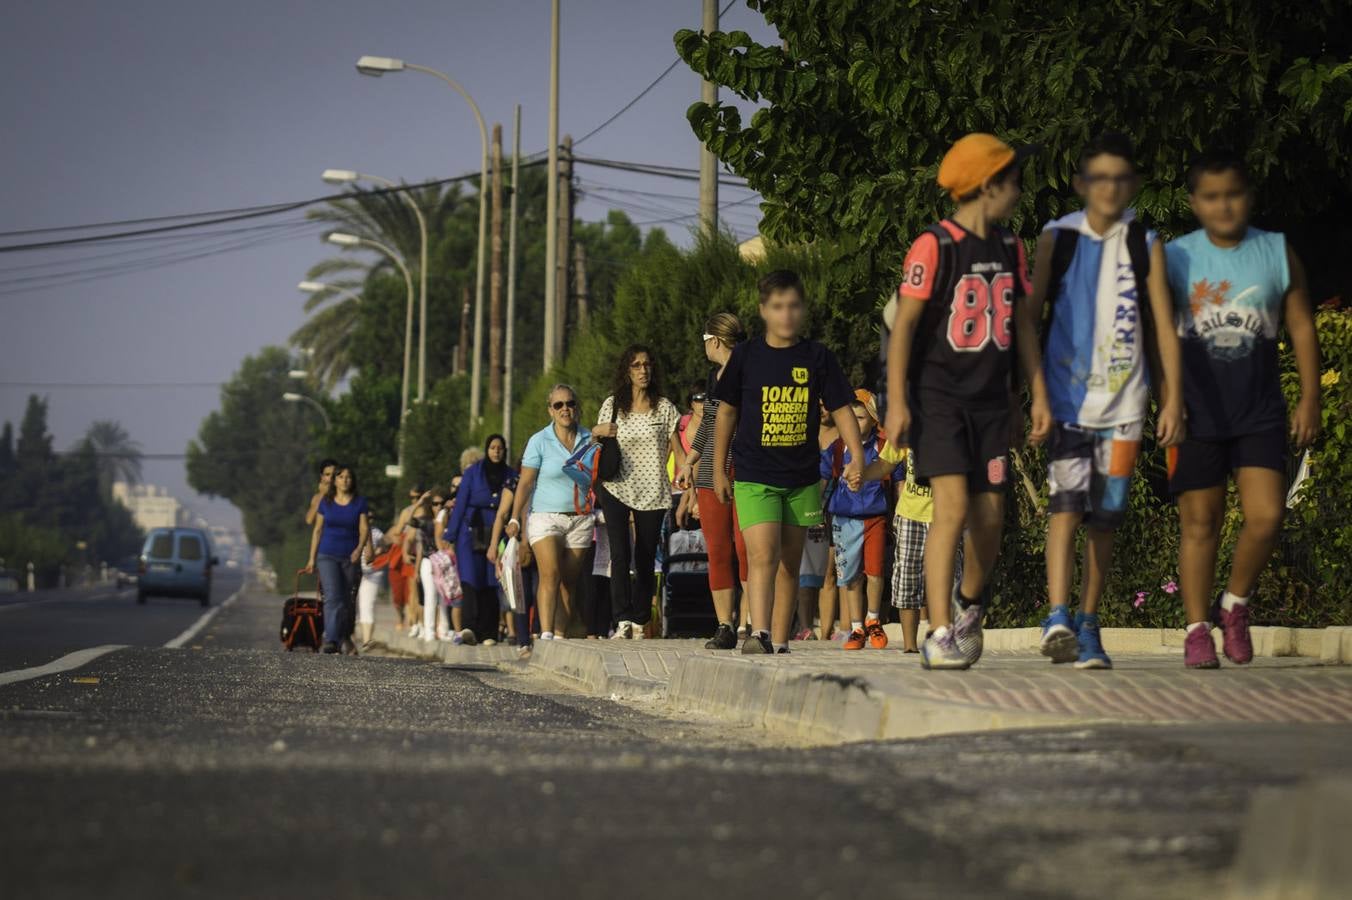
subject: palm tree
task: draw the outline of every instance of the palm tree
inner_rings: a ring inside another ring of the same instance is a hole
[[[142,479],[142,452],[140,443],[134,440],[120,422],[113,420],[100,420],[92,423],[85,434],[83,441],[93,448],[96,455],[100,489],[105,493],[111,490],[112,483],[116,481],[135,483]]]
[[[327,280],[340,275],[338,280],[329,281],[333,288],[310,295],[304,307],[310,318],[291,336],[292,345],[313,348],[309,367],[323,389],[330,390],[352,369],[352,339],[360,318],[360,298],[373,279],[389,274],[394,265],[383,255],[363,255],[359,257],[342,256],[323,260],[307,271],[307,280]],[[310,219],[331,224],[335,229],[389,246],[401,255],[415,275],[420,256],[420,235],[418,224],[406,200],[392,192],[353,190],[347,195],[307,214]],[[451,230],[452,218],[467,209],[458,185],[426,185],[410,188],[408,192],[427,218],[430,244],[436,249]],[[437,290],[436,285],[444,284],[435,271],[442,254],[429,253],[429,295]]]

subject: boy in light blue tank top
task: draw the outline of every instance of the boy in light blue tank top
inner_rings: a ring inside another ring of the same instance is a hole
[[[1244,161],[1233,153],[1209,153],[1192,164],[1187,176],[1191,207],[1202,227],[1167,246],[1168,273],[1175,306],[1175,324],[1183,348],[1184,396],[1189,432],[1187,440],[1169,453],[1170,490],[1177,496],[1182,529],[1179,570],[1187,623],[1185,665],[1195,668],[1217,668],[1219,663],[1209,629],[1213,622],[1222,628],[1224,653],[1233,663],[1244,664],[1253,658],[1248,623],[1248,600],[1275,547],[1283,517],[1288,436],[1302,449],[1316,438],[1320,429],[1319,346],[1303,268],[1281,234],[1250,227],[1251,191]],[[1245,516],[1226,589],[1212,601],[1217,550],[1228,480],[1233,474]],[[1278,339],[1284,323],[1294,353],[1302,391],[1299,403],[1289,417],[1279,380]]]
[[[1097,612],[1112,557],[1115,532],[1125,517],[1129,483],[1136,466],[1150,394],[1146,360],[1153,353],[1159,360],[1161,387],[1156,436],[1161,446],[1170,447],[1184,435],[1179,342],[1169,324],[1172,318],[1163,244],[1137,221],[1129,205],[1140,185],[1131,142],[1123,135],[1106,132],[1082,149],[1074,182],[1085,208],[1048,224],[1037,247],[1031,299],[1020,327],[1038,330],[1045,306],[1051,309],[1033,397],[1044,394],[1054,422],[1049,441],[1049,517],[1046,551],[1049,614],[1042,624],[1041,652],[1055,663],[1073,662],[1078,669],[1108,669],[1113,662],[1102,646]],[[1083,525],[1087,530],[1080,582],[1080,608],[1072,620],[1070,608],[1077,533]]]

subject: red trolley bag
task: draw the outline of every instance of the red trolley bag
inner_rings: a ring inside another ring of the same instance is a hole
[[[302,594],[300,588],[304,570],[299,570],[296,575],[295,589],[292,596],[285,601],[280,631],[280,639],[285,650],[290,651],[297,647],[308,647],[314,652],[318,652],[322,644],[323,626],[323,606],[322,587],[315,576],[316,587],[313,594],[308,593]]]

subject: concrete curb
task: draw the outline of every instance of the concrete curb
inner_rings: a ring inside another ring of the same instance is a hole
[[[874,689],[865,678],[798,671],[776,667],[773,662],[748,659],[693,656],[683,659],[667,688],[666,701],[674,711],[711,713],[748,725],[810,741],[835,742],[927,737],[942,734],[1082,724],[1100,720],[1095,717],[1078,718],[1012,709],[995,709],[886,693]]]
[[[667,692],[667,684],[655,678],[644,678],[630,674],[618,657],[614,658],[595,645],[600,642],[580,640],[537,641],[533,644],[530,665],[582,688],[595,695],[626,700],[661,700]]]
[[[450,664],[477,664],[492,665],[517,661],[519,657],[516,647],[506,644],[499,644],[489,647],[478,645],[458,645],[441,641],[427,642],[384,627],[378,627],[373,637],[375,642],[401,655],[429,661],[438,661]]]
[[[1233,865],[1229,873],[1226,897],[1247,900],[1308,900],[1346,896],[1352,880],[1352,856],[1345,851],[1352,841],[1352,779],[1321,778],[1289,788],[1263,788],[1254,793]]]

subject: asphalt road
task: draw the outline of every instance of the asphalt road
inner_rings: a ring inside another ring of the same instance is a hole
[[[108,644],[124,644],[132,646],[161,646],[188,628],[206,612],[196,600],[149,597],[144,607],[137,604],[135,588],[98,587],[40,591],[33,594],[20,593],[0,596],[0,672],[42,665],[78,649]],[[222,569],[213,576],[212,605],[220,605],[240,587],[243,578],[238,572]]]
[[[1282,784],[1341,764],[1352,732],[1347,728],[1099,729],[1010,733],[822,748],[769,745],[758,732],[580,696],[534,675],[375,657],[349,658],[278,651],[275,632],[279,599],[245,593],[182,649],[136,648],[108,654],[79,669],[0,687],[0,851],[6,897],[491,897],[794,898],[1054,896],[1181,897],[1212,893],[1233,855],[1242,814],[1255,784]]]

